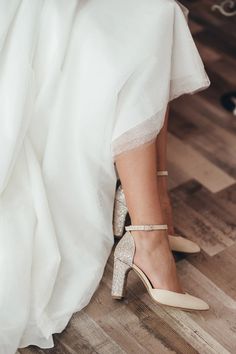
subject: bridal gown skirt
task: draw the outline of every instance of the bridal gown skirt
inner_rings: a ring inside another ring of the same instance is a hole
[[[209,86],[209,80],[187,25],[188,10],[176,1],[171,0],[0,0],[0,354],[12,354],[19,348],[33,344],[43,348],[53,347],[53,333],[62,332],[73,314],[86,306],[100,283],[113,243],[112,216],[117,174],[114,162],[118,154],[151,141],[157,135],[163,124],[166,107],[169,101],[185,93],[193,93]]]

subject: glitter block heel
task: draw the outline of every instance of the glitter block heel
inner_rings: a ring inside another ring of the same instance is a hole
[[[112,297],[116,299],[121,299],[124,297],[125,293],[126,286],[128,273],[131,269],[131,267],[127,264],[123,262],[118,259],[115,259],[114,262],[113,278],[112,283]]]
[[[126,216],[128,212],[128,210],[126,204],[125,197],[121,185],[117,188],[114,206],[113,221],[113,232],[115,237],[120,238],[123,236],[125,224]]]

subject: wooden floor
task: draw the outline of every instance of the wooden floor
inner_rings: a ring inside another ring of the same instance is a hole
[[[236,40],[236,31],[233,32],[233,19],[228,19],[210,10],[213,0],[184,2],[191,10],[191,28],[212,83],[209,89],[196,95],[183,97],[175,101],[172,107],[169,131],[169,156],[170,186],[174,209],[176,231],[199,243],[202,248],[201,254],[177,258],[178,269],[185,289],[209,302],[211,310],[205,313],[190,313],[157,306],[151,301],[144,288],[133,272],[129,272],[127,300],[122,301],[112,300],[110,295],[113,261],[113,254],[109,259],[100,286],[87,307],[82,311],[74,315],[65,331],[54,336],[55,348],[48,350],[40,350],[33,346],[18,351],[22,354],[78,354],[96,353],[107,354],[130,353],[141,354],[152,353],[159,354],[170,353],[187,354],[236,353],[236,117],[224,111],[220,105],[219,98],[225,91],[235,89],[236,62],[233,58]]]

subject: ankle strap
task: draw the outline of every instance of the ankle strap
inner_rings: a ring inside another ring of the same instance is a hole
[[[157,230],[167,230],[168,228],[169,227],[165,224],[146,224],[144,225],[133,225],[125,226],[125,230],[127,231],[134,230],[144,230],[148,231]]]
[[[168,176],[168,171],[166,170],[159,170],[161,171],[157,171],[157,176]]]

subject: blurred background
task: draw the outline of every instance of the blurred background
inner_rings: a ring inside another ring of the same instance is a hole
[[[206,70],[211,81],[211,87],[195,95],[186,95],[173,102],[169,125],[169,153],[170,187],[175,209],[175,225],[180,232],[190,235],[199,242],[207,255],[213,256],[225,250],[227,255],[227,247],[233,247],[236,239],[236,123],[236,10],[233,1],[212,1],[208,0],[202,1],[195,0],[189,1],[185,0],[181,2],[190,9],[189,20],[189,25],[197,46],[205,65]]]

